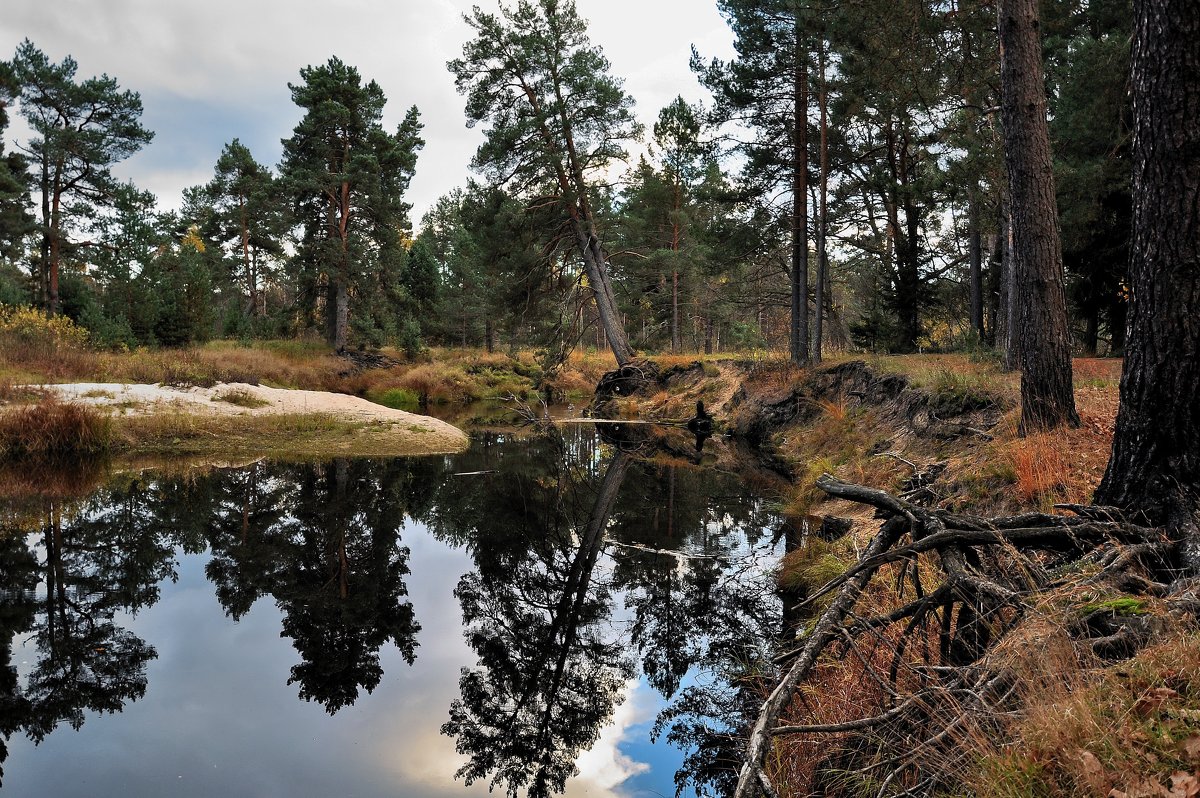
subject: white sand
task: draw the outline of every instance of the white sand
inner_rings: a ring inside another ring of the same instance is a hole
[[[357,397],[330,392],[278,389],[241,383],[221,383],[210,388],[118,383],[72,383],[38,386],[57,393],[61,398],[136,414],[149,414],[165,412],[224,415],[309,414],[331,415],[341,420],[368,422],[391,422],[399,435],[407,435],[419,440],[421,451],[456,452],[467,448],[467,437],[461,430],[440,420],[382,406]],[[251,397],[264,405],[247,407],[220,399],[231,394]]]

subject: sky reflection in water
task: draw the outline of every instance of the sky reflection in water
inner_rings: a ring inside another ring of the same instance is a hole
[[[565,784],[565,795],[670,795],[685,752],[648,733],[664,706],[720,704],[702,689],[780,628],[778,603],[765,586],[776,518],[738,479],[714,471],[652,464],[599,447],[591,431],[577,430],[556,441],[487,435],[460,458],[254,465],[187,478],[119,477],[86,500],[10,510],[4,525],[27,532],[28,549],[10,544],[1,555],[0,641],[12,634],[16,686],[0,682],[0,729],[10,734],[1,795],[142,796],[460,795],[485,793],[490,778],[533,794],[558,792],[572,766],[581,772]],[[684,733],[691,772],[703,772],[721,757]],[[32,718],[55,729],[37,747],[26,736]],[[13,586],[40,577],[34,609]],[[118,714],[84,710],[78,732],[67,725],[77,706],[106,707]],[[640,546],[674,548],[698,556],[681,558],[644,551]],[[479,780],[468,788],[453,774],[466,762]],[[62,540],[54,538],[51,507],[61,514]],[[30,676],[40,663],[44,688],[31,690]],[[81,654],[63,640],[71,636],[92,646]],[[84,695],[78,684],[90,682],[105,696]],[[48,604],[47,575],[62,588]],[[47,672],[73,674],[60,680],[45,687]]]

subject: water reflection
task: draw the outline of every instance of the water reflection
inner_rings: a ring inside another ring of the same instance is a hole
[[[122,625],[117,617],[151,605],[158,599],[161,583],[174,577],[172,556],[176,543],[163,536],[158,523],[166,504],[149,500],[136,490],[107,489],[86,502],[80,511],[72,512],[51,498],[38,516],[22,515],[25,524],[36,523],[36,533],[7,524],[0,534],[0,573],[4,587],[0,597],[0,632],[3,643],[3,668],[0,729],[6,738],[21,730],[37,743],[64,721],[77,729],[84,723],[85,711],[114,714],[146,692],[146,664],[157,656],[154,648]],[[11,658],[15,638],[27,638],[37,656],[24,681],[19,679]],[[0,763],[7,754],[7,747],[0,751]]]
[[[255,464],[175,477],[122,477],[83,500],[43,499],[37,512],[7,513],[0,548],[0,741],[22,732],[38,743],[63,720],[78,729],[89,713],[115,713],[144,694],[154,646],[123,627],[122,619],[154,604],[173,584],[181,555],[205,553],[204,573],[224,614],[239,622],[261,598],[273,602],[299,660],[278,677],[333,715],[375,690],[385,677],[382,650],[393,649],[411,666],[421,637],[459,635],[459,629],[422,630],[406,584],[417,566],[402,539],[425,535],[470,555],[470,569],[446,580],[445,597],[457,599],[473,661],[443,676],[458,683],[447,717],[410,719],[440,727],[464,758],[458,777],[537,797],[564,791],[580,754],[593,746],[638,676],[670,702],[660,718],[660,731],[689,752],[679,785],[720,785],[740,719],[736,696],[781,618],[767,570],[774,520],[765,501],[750,496],[739,478],[602,443],[589,429],[563,435],[517,439],[503,433],[482,434],[471,451],[458,457]],[[13,644],[36,653],[36,663],[19,669],[13,662]]]
[[[378,651],[390,640],[412,664],[419,627],[407,596],[408,550],[400,545],[400,532],[407,507],[395,483],[399,468],[341,459],[326,463],[277,467],[268,479],[263,463],[215,481],[209,539],[212,559],[205,569],[227,614],[238,621],[263,594],[272,596],[283,615],[282,634],[290,638],[302,661],[292,668],[288,683],[299,683],[299,697],[321,703],[331,714],[356,701],[362,688],[371,693],[383,677]]]

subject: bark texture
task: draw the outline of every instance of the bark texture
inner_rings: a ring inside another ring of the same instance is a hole
[[[1131,292],[1128,341],[1120,391],[1120,406],[1110,463],[1096,496],[1097,501],[1146,512],[1184,540],[1182,559],[1193,572],[1200,572],[1200,400],[1196,397],[1200,382],[1200,48],[1200,15],[1193,0],[1136,0],[1132,58],[1132,78],[1134,122],[1133,229],[1130,270]]]
[[[1071,358],[1059,227],[1047,122],[1047,104],[1043,82],[1040,21],[1037,0],[1001,0],[998,13],[1001,56],[1002,110],[1006,170],[1008,174],[1015,278],[1016,326],[1022,371],[1022,432],[1079,424],[1073,397]]]

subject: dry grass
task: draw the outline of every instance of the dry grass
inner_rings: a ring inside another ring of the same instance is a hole
[[[29,457],[56,457],[70,455],[93,455],[107,450],[111,441],[111,423],[106,415],[86,405],[63,402],[48,394],[35,404],[16,405],[0,412],[0,458]]]
[[[213,396],[211,401],[218,401],[232,404],[239,407],[248,408],[256,408],[268,406],[270,403],[243,389],[230,389]]]
[[[1200,793],[1200,636],[1193,630],[1178,630],[1165,635],[1129,661],[1104,668],[1080,656],[1060,632],[1026,636],[1022,641],[1021,703],[1026,709],[1003,726],[1003,740],[975,739],[978,766],[962,776],[973,794],[1011,798],[1087,796],[1194,796]]]

